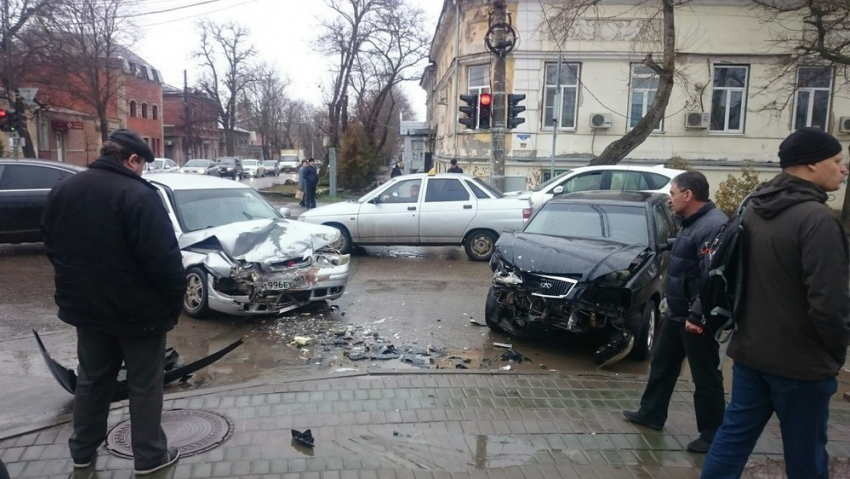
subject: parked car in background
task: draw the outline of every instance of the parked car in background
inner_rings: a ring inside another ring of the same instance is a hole
[[[220,176],[220,171],[218,165],[211,160],[205,159],[192,159],[187,162],[180,170],[181,173],[187,173],[214,176]]]
[[[560,174],[540,185],[531,192],[530,197],[533,208],[537,209],[554,196],[560,194],[595,190],[634,191],[645,191],[669,194],[672,178],[685,171],[681,170],[666,168],[663,164],[654,166],[614,165],[581,167],[572,169]],[[508,196],[519,194],[523,192],[510,192]]]
[[[264,167],[261,161],[256,159],[245,159],[241,161],[244,175],[252,177],[260,177],[265,176],[265,172]]]
[[[340,233],[333,228],[288,220],[251,187],[241,183],[194,175],[162,174],[151,178],[151,183],[158,188],[174,225],[187,274],[187,291],[184,301],[184,309],[187,315],[198,318],[207,317],[210,311],[240,316],[279,314],[311,303],[337,299],[343,294],[350,274],[350,255],[340,253],[330,246],[339,240]]]
[[[670,240],[676,236],[676,228],[668,208],[666,194],[638,192],[590,191],[554,197],[537,211],[522,231],[506,232],[499,240],[490,263],[494,276],[485,304],[485,320],[489,327],[516,336],[535,336],[556,329],[582,334],[606,330],[617,338],[598,350],[594,358],[597,365],[616,361],[629,354],[640,359],[650,357],[659,323],[659,306],[665,297],[664,281],[670,254]]]
[[[297,153],[283,153],[279,161],[279,169],[282,171],[287,173],[297,171],[298,167],[300,166],[301,158]],[[295,150],[291,150],[292,152],[297,151]]]
[[[223,157],[215,159],[219,168],[221,177],[231,177],[232,180],[242,179],[244,175],[242,165],[240,159],[235,157]]]
[[[145,175],[155,173],[162,173],[163,171],[161,164],[160,164],[155,161],[153,162],[146,162],[144,165],[142,174]]]
[[[280,170],[278,162],[273,160],[264,160],[263,163],[264,170],[266,175],[279,176],[280,174]]]
[[[459,174],[438,174],[432,177],[425,174],[414,174],[395,178],[373,190],[357,200],[332,204],[309,210],[299,217],[300,221],[331,226],[341,231],[341,242],[337,248],[342,252],[348,252],[356,245],[417,245],[422,246],[463,245],[470,259],[482,261],[489,259],[495,249],[496,241],[505,229],[521,230],[531,213],[528,199],[503,198],[502,194],[477,178]]]
[[[28,159],[12,160],[0,159],[0,243],[22,243],[43,241],[40,225],[43,210],[49,191],[60,181],[72,175],[85,170],[85,168],[60,162]]]
[[[172,160],[165,158],[155,158],[154,162],[161,170],[161,172],[178,172],[180,168],[178,164]]]

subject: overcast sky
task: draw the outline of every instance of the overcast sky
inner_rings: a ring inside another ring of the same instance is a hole
[[[332,12],[325,4],[324,0],[135,0],[138,13],[172,10],[168,12],[143,14],[133,19],[142,34],[133,49],[136,53],[162,72],[165,82],[171,86],[182,87],[184,70],[188,70],[189,84],[193,85],[199,68],[190,55],[200,42],[196,23],[199,19],[208,18],[218,22],[233,20],[250,29],[250,38],[258,53],[256,59],[276,65],[280,72],[291,80],[290,94],[316,105],[321,103],[322,95],[319,85],[331,78],[327,70],[331,62],[314,52],[311,45],[319,32],[319,18],[331,16]],[[427,37],[432,38],[443,0],[408,0],[425,10]],[[425,94],[415,81],[404,85],[420,120],[424,120]]]

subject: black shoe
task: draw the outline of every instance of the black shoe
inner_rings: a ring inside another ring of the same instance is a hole
[[[179,458],[179,452],[177,448],[173,447],[168,447],[168,456],[167,461],[160,465],[151,468],[145,469],[135,469],[135,476],[147,475],[151,474],[157,471],[161,470],[174,464]]]
[[[699,438],[689,443],[686,447],[687,451],[704,454],[708,452],[710,448],[711,443],[707,441],[702,438]]]
[[[663,429],[663,425],[652,424],[646,420],[636,411],[632,411],[624,410],[623,415],[627,421],[642,425],[650,428],[656,430],[660,431]]]
[[[72,458],[75,469],[84,469],[90,467],[94,461],[94,456],[85,459]]]

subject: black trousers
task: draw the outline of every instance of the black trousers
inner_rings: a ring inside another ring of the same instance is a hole
[[[316,207],[316,193],[317,185],[313,184],[305,183],[304,190],[304,206],[309,209]]]
[[[641,400],[640,415],[650,423],[662,425],[666,422],[670,401],[685,358],[688,359],[692,377],[695,385],[694,402],[698,430],[702,439],[711,442],[722,422],[725,409],[725,403],[722,373],[718,368],[719,360],[719,345],[710,335],[697,335],[686,331],[683,322],[664,319],[656,349],[653,354],[649,378]]]
[[[167,458],[167,439],[161,425],[161,418],[163,403],[163,389],[165,334],[140,337],[116,336],[77,328],[79,371],[73,407],[73,432],[68,442],[72,458],[83,460],[93,457],[106,436],[109,407],[115,390],[117,374],[123,361],[126,365],[129,391],[132,445],[136,469],[148,469],[162,464]]]

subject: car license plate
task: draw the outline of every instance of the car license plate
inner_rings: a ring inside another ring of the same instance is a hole
[[[265,281],[265,290],[287,290],[297,286],[302,283],[302,278],[296,278],[292,279],[285,279]]]

